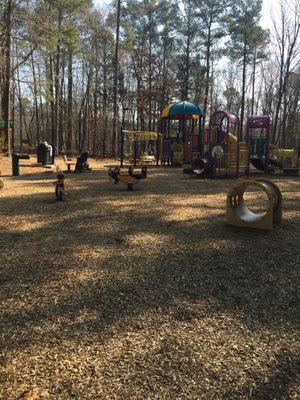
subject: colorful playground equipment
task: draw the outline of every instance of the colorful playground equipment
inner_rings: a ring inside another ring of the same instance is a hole
[[[108,173],[109,177],[113,180],[116,185],[120,182],[125,183],[127,186],[127,190],[133,190],[133,185],[138,183],[141,179],[146,179],[147,175],[147,167],[143,166],[141,170],[141,173],[137,174],[138,173],[134,173],[133,167],[130,166],[128,170],[128,174],[121,173],[121,171],[120,167],[117,167],[113,169],[110,168]]]
[[[162,134],[157,132],[141,131],[133,131],[125,130],[121,127],[120,134],[120,166],[123,167],[125,159],[128,159],[129,162],[135,166],[139,163],[143,164],[147,163],[154,163],[158,165],[161,152],[162,141],[161,143]]]
[[[120,166],[122,166],[126,157],[132,165],[153,163],[171,166],[181,166],[185,164],[190,164],[190,168],[185,168],[184,171],[200,177],[208,178],[249,176],[254,168],[266,174],[274,172],[276,168],[281,169],[283,173],[298,174],[299,160],[290,149],[282,149],[271,151],[271,120],[269,116],[249,116],[247,120],[245,137],[240,130],[240,121],[236,114],[220,110],[212,114],[207,129],[203,127],[203,110],[196,104],[185,101],[170,103],[162,112],[162,133],[142,131],[130,131],[121,129],[120,136]]]
[[[246,143],[240,141],[239,126],[239,119],[236,114],[223,111],[217,111],[211,116],[208,129],[203,129],[198,152],[191,163],[191,168],[184,170],[201,177],[238,177],[242,170],[243,174],[247,164],[248,158],[248,151]]]
[[[258,179],[247,179],[239,180],[236,184],[232,186],[227,195],[226,218],[226,223],[237,227],[248,228],[253,228],[267,230],[273,230],[273,223],[281,223],[282,217],[282,196],[278,187],[271,180],[260,178]],[[249,209],[244,198],[245,191],[250,187],[254,187],[265,193],[268,199],[268,208],[263,213],[257,213]]]
[[[277,164],[282,171],[283,175],[299,175],[300,164],[299,159],[300,157],[299,152],[293,149],[276,149],[275,152],[277,163]]]
[[[248,116],[246,126],[246,140],[248,147],[249,155],[246,170],[246,175],[249,176],[250,172],[250,163],[257,169],[264,172],[266,174],[274,170],[274,166],[277,164],[275,158],[270,157],[270,150],[271,128],[271,120],[269,116],[262,115],[264,116]]]
[[[239,124],[239,117],[235,114],[220,110],[212,114],[210,120],[205,142],[203,146],[203,154],[210,161],[212,177],[230,177],[234,176],[238,177],[240,173],[240,169],[244,166],[247,156],[247,150],[245,144],[240,142]]]
[[[284,175],[298,175],[299,171],[299,155],[294,149],[277,149],[275,145],[271,145],[271,120],[270,116],[262,115],[264,116],[250,116],[247,118],[246,131],[246,141],[248,145],[249,155],[246,171],[246,175],[250,176],[250,164],[258,170],[264,172],[265,174],[272,173],[277,169],[281,173]]]
[[[191,163],[191,162],[197,153],[201,152],[202,135],[202,126],[203,112],[201,108],[196,104],[185,101],[170,103],[162,112],[162,129],[163,135],[162,144],[161,161],[163,165],[169,165],[174,166],[181,165],[185,163]]]

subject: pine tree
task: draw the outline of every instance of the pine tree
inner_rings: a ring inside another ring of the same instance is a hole
[[[226,30],[224,22],[229,9],[229,0],[196,0],[197,10],[197,14],[200,24],[199,35],[201,39],[201,47],[203,48],[205,55],[205,91],[203,108],[205,117],[207,114],[209,91],[211,84],[211,62],[213,57],[214,59],[218,55],[220,39],[226,35]]]
[[[246,78],[247,68],[253,58],[254,50],[256,49],[260,51],[262,46],[264,47],[268,39],[268,32],[259,26],[260,16],[261,18],[262,0],[241,0],[235,2],[231,8],[230,13],[227,19],[228,25],[228,31],[230,35],[230,40],[227,44],[228,54],[231,59],[241,61],[242,67],[242,84],[240,122],[240,133],[242,134],[243,130],[245,111],[246,83]],[[256,58],[257,59],[259,53],[258,51]]]

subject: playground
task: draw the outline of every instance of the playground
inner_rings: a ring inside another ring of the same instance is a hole
[[[65,184],[68,195],[65,201],[57,202],[54,195],[55,173],[39,168],[21,167],[21,176],[11,177],[11,159],[0,156],[0,162],[5,188],[0,191],[1,211],[0,230],[1,265],[1,337],[2,391],[0,397],[4,399],[228,399],[295,399],[300,397],[299,364],[299,313],[297,295],[299,289],[300,241],[300,179],[295,176],[284,177],[273,175],[269,178],[279,186],[283,199],[283,221],[270,232],[232,227],[225,224],[226,195],[236,179],[193,179],[179,168],[149,165],[147,179],[142,180],[130,191],[123,184],[114,185],[108,178],[108,166],[117,162],[90,159],[91,174],[68,174]],[[258,194],[249,192],[248,196],[254,207]],[[23,159],[22,165],[31,162]]]

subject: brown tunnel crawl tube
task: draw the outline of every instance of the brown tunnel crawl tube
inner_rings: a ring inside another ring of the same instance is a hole
[[[253,180],[247,179],[238,181],[229,191],[227,195],[226,223],[233,226],[259,229],[272,230],[273,226],[273,223],[280,223],[282,219],[282,196],[278,187],[272,181],[262,178]],[[262,213],[255,213],[248,208],[243,196],[248,187],[256,187],[267,195],[268,201],[268,207],[266,211]]]

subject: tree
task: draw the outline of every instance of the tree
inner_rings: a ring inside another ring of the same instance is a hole
[[[277,67],[279,71],[279,77],[278,88],[276,98],[276,106],[273,127],[273,131],[276,135],[275,140],[277,142],[281,139],[282,145],[285,146],[286,142],[286,133],[287,111],[288,105],[287,96],[288,86],[290,75],[294,68],[299,65],[300,59],[299,55],[300,47],[300,8],[299,3],[288,2],[288,3],[281,1],[280,8],[280,16],[279,21],[273,21],[273,28],[275,36],[275,58]],[[281,133],[278,128],[279,116],[281,110],[283,114],[281,128]]]
[[[196,0],[197,10],[197,16],[200,21],[199,35],[201,39],[201,45],[204,50],[205,56],[205,89],[203,110],[204,112],[204,120],[207,114],[209,91],[211,84],[211,64],[212,58],[218,54],[218,44],[221,38],[226,35],[226,31],[224,23],[228,10],[229,4],[229,0]]]
[[[181,66],[181,75],[179,75],[182,80],[181,87],[181,100],[189,100],[189,96],[191,89],[190,83],[190,79],[192,59],[192,55],[195,49],[195,39],[197,35],[198,31],[198,23],[197,23],[195,10],[196,8],[196,4],[195,0],[183,0],[183,11],[179,31],[181,38],[183,46],[183,50]]]
[[[117,0],[116,26],[116,37],[115,44],[114,67],[114,85],[113,89],[114,93],[113,120],[112,144],[112,156],[115,157],[116,153],[116,146],[118,130],[118,88],[119,66],[119,43],[120,27],[121,5],[121,0]]]
[[[261,18],[262,0],[241,0],[235,2],[231,8],[227,21],[228,31],[230,35],[230,39],[227,43],[228,54],[231,59],[240,61],[242,68],[242,86],[240,120],[240,129],[241,135],[243,131],[245,108],[246,86],[246,80],[247,68],[253,58],[254,52],[256,48],[256,60],[257,60],[263,49],[268,41],[268,31],[265,30],[258,25]]]
[[[3,17],[4,47],[4,51],[2,52],[4,61],[3,66],[4,73],[3,74],[3,87],[2,106],[2,110],[4,125],[4,134],[6,141],[8,155],[10,155],[11,149],[10,121],[10,116],[11,78],[11,47],[12,25],[12,16],[14,5],[13,0],[6,0],[4,7]]]

